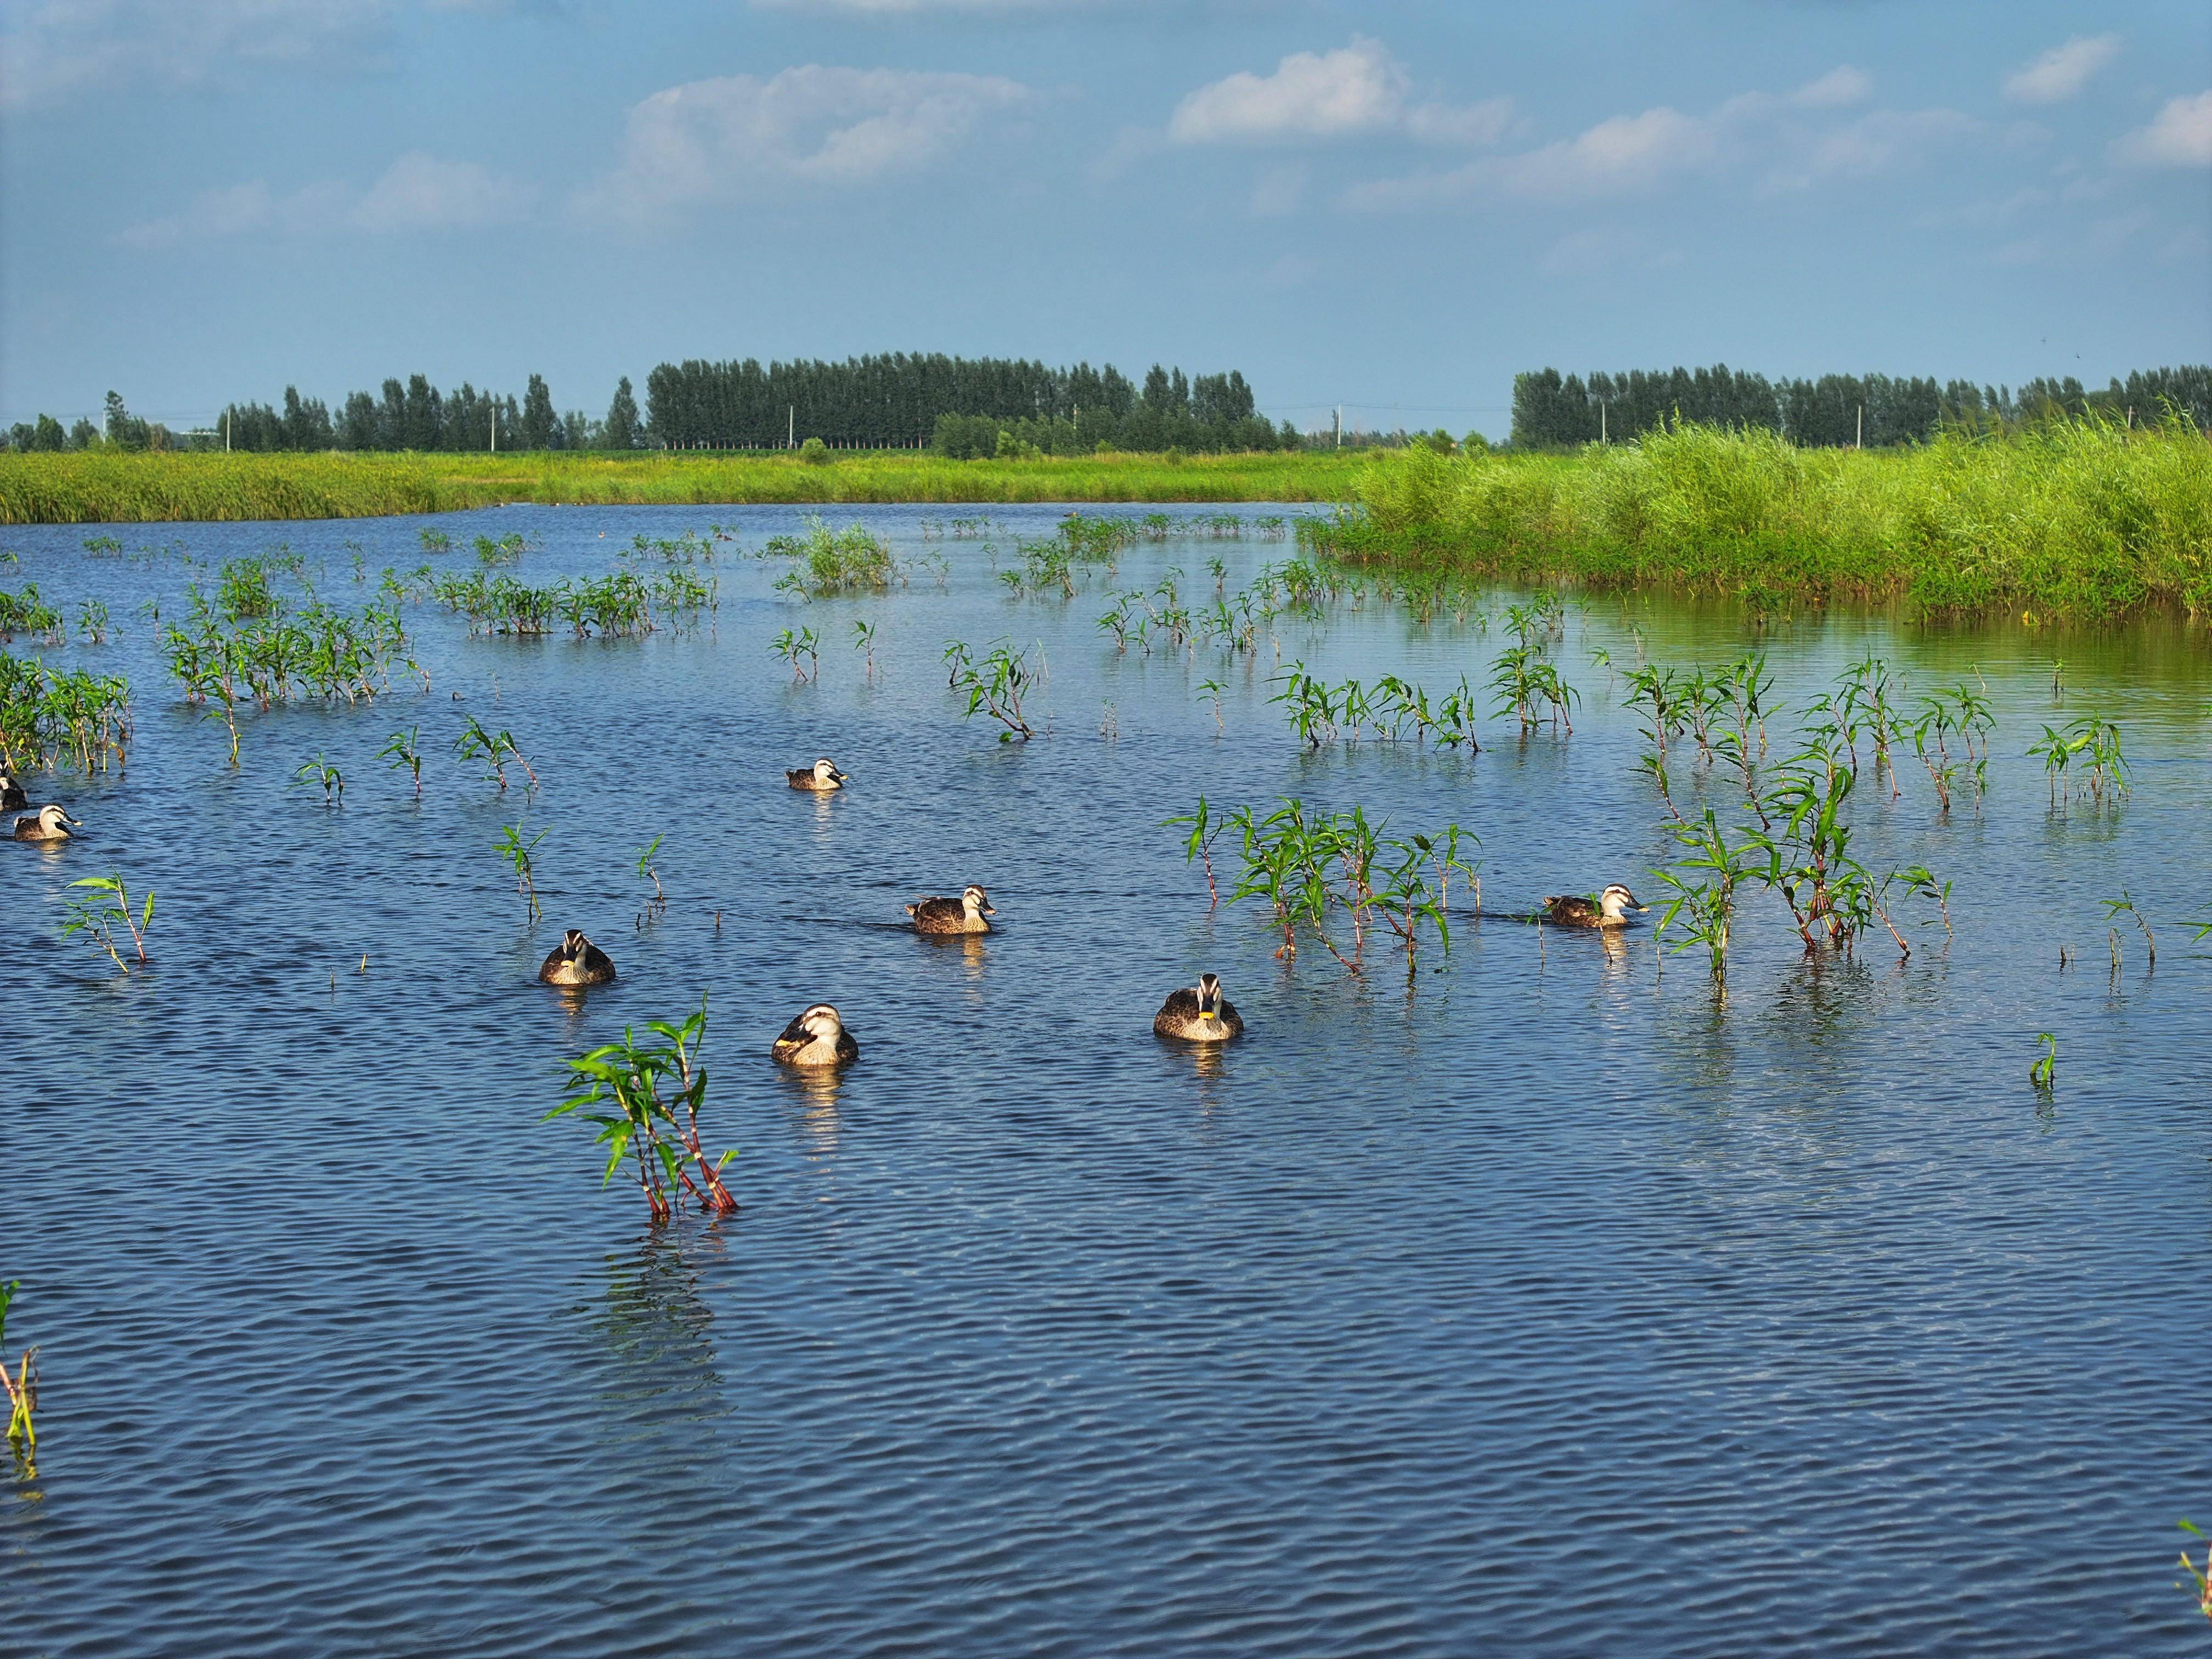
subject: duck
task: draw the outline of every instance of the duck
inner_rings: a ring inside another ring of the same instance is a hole
[[[787,776],[789,787],[799,790],[827,792],[843,788],[850,775],[840,770],[830,757],[818,758],[811,769],[787,770]]]
[[[1222,995],[1218,976],[1210,972],[1201,975],[1196,988],[1182,988],[1170,994],[1152,1022],[1154,1031],[1158,1036],[1201,1042],[1225,1042],[1242,1035],[1245,1026],[1234,1007]]]
[[[70,839],[70,830],[82,826],[80,821],[70,817],[58,804],[47,804],[34,816],[18,818],[14,828],[14,839],[27,842],[56,842]]]
[[[858,1041],[843,1026],[837,1010],[832,1005],[818,1004],[808,1007],[788,1024],[771,1046],[771,1058],[779,1064],[801,1067],[842,1066],[859,1058]]]
[[[27,809],[28,800],[21,786],[14,777],[0,771],[0,811]]]
[[[1639,902],[1626,885],[1616,883],[1607,887],[1596,901],[1578,895],[1548,896],[1543,900],[1547,919],[1559,926],[1613,928],[1626,926],[1628,911],[1644,912],[1649,908]]]
[[[993,930],[986,917],[996,915],[982,886],[969,883],[957,901],[938,896],[925,897],[904,907],[917,933],[931,934],[965,934],[985,933]]]
[[[617,978],[615,965],[605,952],[592,944],[581,930],[571,929],[565,931],[561,945],[547,956],[537,975],[542,983],[562,987],[577,987],[605,984]]]

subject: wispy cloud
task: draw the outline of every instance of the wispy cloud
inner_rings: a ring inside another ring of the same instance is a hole
[[[2115,147],[2122,159],[2141,164],[2158,166],[2212,167],[2212,89],[2191,96],[2176,97],[2166,103],[2148,126],[2125,136]]]
[[[508,222],[523,216],[535,196],[531,188],[492,173],[477,162],[443,161],[422,152],[411,152],[398,158],[365,190],[328,179],[284,193],[275,191],[262,179],[201,192],[179,212],[135,223],[118,232],[115,240],[125,246],[154,249],[256,233],[295,234],[351,232],[376,235],[468,228]]]
[[[1022,84],[1000,76],[806,65],[785,70],[765,81],[746,75],[686,82],[654,94],[629,111],[622,166],[577,192],[575,207],[589,215],[637,218],[691,204],[734,199],[780,183],[851,187],[938,166],[988,117],[1018,107],[1033,96]]]
[[[1343,194],[1344,206],[1367,210],[1406,210],[1485,195],[1517,196],[1547,200],[1591,198],[1644,192],[1686,176],[1749,169],[1766,189],[1801,189],[1826,176],[1865,176],[1903,166],[1947,141],[1979,131],[1980,124],[1955,110],[1871,110],[1845,118],[1839,112],[1871,94],[1871,82],[1847,65],[1787,94],[1749,93],[1729,99],[1711,114],[1698,117],[1664,105],[1601,120],[1573,137],[1521,152],[1475,158],[1457,167],[1360,184]]]
[[[2115,33],[2094,36],[2075,37],[2051,50],[2008,78],[2003,84],[2004,95],[2014,100],[2035,104],[2053,104],[2078,98],[2093,76],[2118,53],[2122,38]]]
[[[1482,143],[1496,141],[1511,123],[1510,100],[1496,99],[1463,106],[1413,99],[1410,76],[1377,40],[1355,36],[1347,46],[1324,53],[1298,52],[1286,55],[1269,75],[1240,71],[1190,92],[1176,108],[1167,129],[1170,140],[1181,144],[1302,143],[1376,134],[1394,134],[1436,143]]]
[[[55,104],[92,89],[106,95],[143,83],[182,89],[218,81],[240,70],[256,67],[289,69],[373,66],[386,60],[393,41],[397,0],[33,0],[7,8],[8,26],[0,32],[1,106],[19,108]]]

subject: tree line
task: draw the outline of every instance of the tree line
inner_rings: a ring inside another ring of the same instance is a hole
[[[1514,383],[1511,441],[1516,447],[1564,447],[1603,440],[1623,441],[1676,420],[1735,428],[1764,428],[1809,447],[1885,446],[1925,441],[1941,430],[2002,431],[2057,415],[2099,414],[2140,422],[2162,421],[2169,406],[2202,428],[2212,429],[2212,366],[2186,366],[2134,372],[2100,391],[2087,391],[2075,377],[2033,379],[2018,388],[1917,377],[1836,374],[1771,381],[1762,374],[1715,367],[1563,376],[1554,368],[1517,374]]]
[[[1255,413],[1253,392],[1239,371],[1188,378],[1182,369],[1152,366],[1140,389],[1111,364],[1056,368],[1030,360],[967,359],[936,354],[889,354],[828,362],[691,361],[659,365],[647,379],[647,430],[671,447],[777,447],[811,435],[836,446],[878,448],[930,447],[958,459],[1013,450],[1067,453],[1109,447],[1142,451],[1278,448],[1287,434]]]

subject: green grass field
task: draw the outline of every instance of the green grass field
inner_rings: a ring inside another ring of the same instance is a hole
[[[789,453],[735,454],[660,451],[631,455],[556,453],[488,455],[352,453],[258,454],[89,453],[0,455],[0,524],[320,519],[441,512],[509,502],[621,504],[1333,501],[1348,498],[1361,463],[1352,452],[1189,456],[1122,454],[1004,461],[949,461],[922,452],[839,453],[826,465],[808,465]]]
[[[2048,424],[2003,440],[1942,439],[1924,447],[1879,451],[1796,448],[1773,434],[1689,428],[1566,456],[1447,457],[1419,449],[1375,459],[1358,477],[1352,512],[1313,538],[1324,553],[1407,572],[1566,582],[1587,587],[1657,586],[1741,598],[1759,610],[1840,599],[1903,602],[1923,614],[1962,614],[2008,609],[2035,617],[2091,618],[2163,605],[2212,616],[2212,441],[2187,424],[2134,430],[2096,420]]]

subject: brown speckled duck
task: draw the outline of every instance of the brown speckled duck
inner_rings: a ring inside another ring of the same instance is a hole
[[[580,930],[570,929],[564,933],[562,945],[546,957],[538,975],[541,983],[562,987],[581,987],[608,983],[616,978],[616,967],[605,951],[594,945]]]
[[[55,843],[70,839],[70,830],[82,826],[81,822],[70,817],[58,804],[47,804],[35,816],[19,818],[15,824],[13,838],[20,842],[36,843]]]
[[[1607,886],[1595,902],[1584,896],[1547,896],[1544,901],[1547,918],[1557,926],[1614,928],[1626,926],[1629,911],[1643,912],[1649,908],[1639,903],[1627,887],[1617,883]]]
[[[771,1047],[771,1056],[778,1064],[804,1067],[841,1066],[858,1059],[859,1048],[856,1039],[844,1029],[837,1010],[830,1004],[811,1005],[787,1025]]]
[[[1233,1006],[1223,997],[1218,976],[1210,972],[1202,975],[1196,988],[1180,988],[1170,994],[1153,1020],[1154,1033],[1162,1037],[1202,1042],[1224,1042],[1242,1035],[1245,1025]]]
[[[935,896],[922,898],[904,908],[917,932],[930,934],[970,934],[991,933],[992,928],[986,918],[996,914],[981,884],[969,884],[957,900]]]
[[[19,781],[4,772],[0,772],[0,811],[27,809],[28,805],[27,795]]]
[[[834,791],[843,787],[850,776],[839,769],[831,759],[825,757],[818,759],[811,769],[788,770],[786,775],[789,787],[797,790],[823,792]]]

